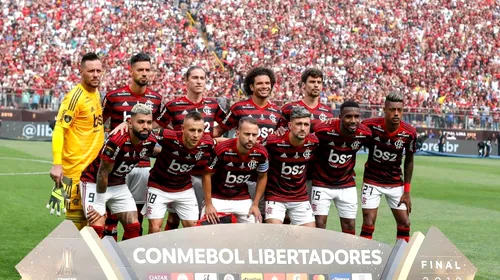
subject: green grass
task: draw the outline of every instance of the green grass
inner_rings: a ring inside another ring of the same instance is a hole
[[[476,279],[500,279],[500,267],[498,263],[500,244],[495,236],[500,226],[500,203],[497,202],[500,189],[500,161],[485,159],[469,159],[434,157],[416,157],[416,162],[412,186],[412,195],[413,211],[411,216],[412,224],[412,232],[419,231],[425,234],[431,226],[436,226],[464,253],[479,270]],[[45,207],[52,183],[48,175],[51,166],[49,162],[35,162],[28,159],[51,160],[50,143],[44,142],[29,142],[0,140],[0,173],[48,172],[44,175],[26,175],[8,176],[0,175],[1,194],[0,199],[0,222],[2,226],[0,233],[0,279],[20,279],[14,266],[57,226],[64,219],[49,215]],[[379,211],[374,239],[392,245],[395,241],[395,222],[384,200]],[[336,209],[333,206],[328,223],[328,229],[340,230]],[[356,169],[357,173],[358,187],[362,179],[363,166],[367,156],[359,155]],[[359,233],[362,219],[358,212],[357,233]],[[1,157],[13,157],[27,160],[9,160]]]

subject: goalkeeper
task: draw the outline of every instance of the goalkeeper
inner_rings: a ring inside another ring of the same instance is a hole
[[[83,55],[80,65],[81,80],[64,98],[60,107],[52,137],[53,166],[50,172],[51,179],[56,183],[47,205],[52,215],[55,211],[59,215],[63,202],[65,203],[66,219],[71,220],[79,230],[86,225],[86,219],[82,210],[78,185],[82,171],[96,158],[104,142],[104,133],[102,117],[102,110],[98,88],[103,72],[102,64],[97,55],[93,53]]]

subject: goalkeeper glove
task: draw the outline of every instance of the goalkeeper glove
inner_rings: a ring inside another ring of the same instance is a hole
[[[52,190],[51,196],[46,206],[47,209],[50,209],[50,215],[53,215],[55,211],[57,216],[61,216],[61,207],[62,205],[63,213],[66,213],[66,210],[64,206],[64,203],[67,198],[67,195],[63,188],[54,187]]]

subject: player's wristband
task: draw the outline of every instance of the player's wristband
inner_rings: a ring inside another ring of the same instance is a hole
[[[409,183],[404,183],[404,191],[405,193],[409,193],[411,188],[411,184]]]

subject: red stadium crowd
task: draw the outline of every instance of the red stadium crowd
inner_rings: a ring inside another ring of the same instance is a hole
[[[10,94],[15,94],[20,102],[30,105],[37,101],[35,108],[52,108],[58,104],[57,97],[69,90],[78,78],[77,66],[78,56],[87,51],[95,51],[104,57],[106,75],[101,91],[106,92],[127,83],[127,60],[132,53],[144,51],[153,55],[157,68],[153,87],[167,99],[183,91],[182,73],[191,65],[198,64],[210,70],[208,90],[211,95],[223,94],[229,98],[237,97],[242,79],[249,68],[259,65],[272,67],[277,74],[274,101],[279,104],[300,98],[299,74],[309,65],[323,69],[326,74],[323,102],[339,103],[344,100],[353,99],[363,104],[380,105],[388,92],[396,89],[404,93],[408,104],[415,112],[458,115],[469,114],[485,127],[490,127],[499,122],[500,38],[500,7],[493,0],[477,1],[445,0],[385,1],[377,0],[355,1],[342,0],[333,2],[312,0],[255,1],[251,0],[230,1],[214,0],[187,3],[182,1],[132,1],[124,0],[83,2],[73,1],[51,1],[23,2],[2,0],[0,48],[4,56],[1,62],[0,81],[0,99],[7,100]]]

